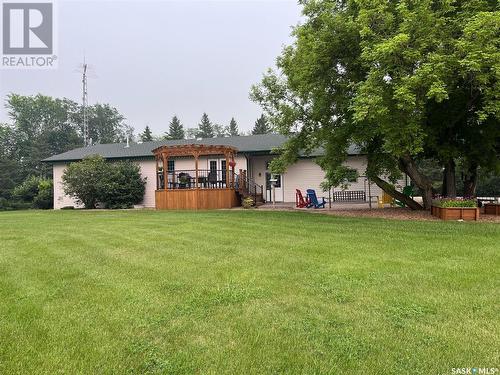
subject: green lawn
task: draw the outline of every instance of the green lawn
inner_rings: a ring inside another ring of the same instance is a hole
[[[153,373],[190,374],[450,374],[453,367],[500,367],[500,255],[500,224],[391,221],[334,217],[295,212],[224,211],[212,212],[100,211],[24,212],[0,213],[0,373],[133,374]]]

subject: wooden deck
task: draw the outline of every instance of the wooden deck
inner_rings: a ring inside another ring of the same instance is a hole
[[[221,209],[226,208],[230,208],[239,206],[239,203],[236,191],[230,188],[226,188],[212,189],[178,189],[156,190],[155,196],[156,200],[156,209],[186,210]]]

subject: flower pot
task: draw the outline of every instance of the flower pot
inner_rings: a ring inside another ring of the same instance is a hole
[[[471,207],[447,207],[447,208],[435,206],[431,206],[431,214],[443,220],[453,220],[476,221],[479,219],[479,208]]]

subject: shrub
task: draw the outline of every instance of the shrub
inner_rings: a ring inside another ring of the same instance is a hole
[[[52,180],[34,176],[30,176],[20,185],[14,189],[12,194],[14,201],[10,203],[11,209],[17,209],[16,207],[23,209],[32,207],[42,209],[49,209],[53,207],[53,184]]]
[[[106,176],[103,182],[102,191],[99,197],[99,202],[103,204],[105,208],[129,208],[142,201],[144,194],[146,181],[141,176],[140,171],[140,167],[136,164],[129,161],[120,162],[108,164],[109,172]]]
[[[32,204],[29,202],[15,201],[0,197],[0,211],[20,210],[27,209],[31,208]]]
[[[41,209],[49,209],[53,208],[53,180],[40,180],[38,187],[38,193],[33,201],[33,207]]]
[[[82,203],[87,209],[91,209],[96,208],[102,189],[102,181],[105,179],[108,167],[105,161],[101,156],[96,155],[85,158],[80,162],[71,163],[66,169],[62,177],[64,190],[66,194],[76,199],[78,203]]]
[[[433,202],[434,205],[443,208],[463,207],[466,208],[473,208],[477,207],[477,201],[473,199],[448,199],[444,198],[446,199],[437,200]]]
[[[32,202],[38,193],[38,188],[40,183],[42,179],[39,177],[33,176],[29,176],[31,177],[26,178],[22,183],[13,189],[12,196],[15,199],[25,202]]]
[[[253,198],[249,197],[245,197],[242,202],[242,206],[244,209],[248,209],[252,207],[254,205],[254,201]]]
[[[97,207],[98,203],[107,208],[129,208],[135,204],[139,203],[143,198],[145,190],[145,179],[142,179],[139,166],[129,161],[109,163],[99,156],[91,156],[79,162],[70,164],[63,175],[63,184],[65,193],[75,198],[78,202],[83,204],[87,209],[92,209]]]

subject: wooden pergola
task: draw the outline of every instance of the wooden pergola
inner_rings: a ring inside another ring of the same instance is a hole
[[[165,145],[157,148],[152,151],[155,156],[157,173],[157,181],[159,175],[163,174],[163,187],[158,186],[156,193],[156,208],[161,209],[193,209],[216,208],[229,208],[238,205],[235,187],[234,168],[235,164],[234,159],[237,149],[229,146],[217,145],[187,144],[189,145],[177,145],[169,146]],[[200,178],[199,159],[202,156],[223,156],[226,162],[224,187],[213,187],[207,188],[206,184],[200,184]],[[188,188],[178,189],[174,186],[169,187],[168,178],[169,172],[173,174],[175,180],[175,171],[168,171],[168,161],[175,157],[194,157],[194,187],[190,184]]]

